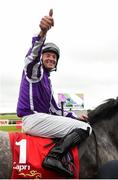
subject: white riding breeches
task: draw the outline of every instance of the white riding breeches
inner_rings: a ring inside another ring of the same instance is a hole
[[[28,134],[35,136],[47,137],[52,138],[61,138],[68,134],[69,133],[73,130],[77,128],[81,128],[82,129],[87,130],[88,126],[90,129],[90,135],[92,131],[92,130],[91,126],[87,123],[82,121],[70,118],[69,117],[59,116],[43,113],[37,113],[35,114],[29,115],[22,118],[23,122],[23,131]]]

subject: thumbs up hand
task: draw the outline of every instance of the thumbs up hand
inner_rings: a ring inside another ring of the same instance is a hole
[[[48,16],[44,16],[41,20],[39,26],[41,30],[40,34],[41,36],[45,36],[48,30],[51,29],[52,26],[54,26],[53,11],[53,9],[50,9],[49,14]]]

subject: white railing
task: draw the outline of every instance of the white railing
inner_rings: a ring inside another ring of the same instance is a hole
[[[22,120],[17,120],[13,119],[7,120],[9,119],[0,119],[0,126],[17,126],[15,127],[20,126],[22,127]]]

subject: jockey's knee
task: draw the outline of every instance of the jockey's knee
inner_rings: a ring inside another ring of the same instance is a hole
[[[87,129],[89,133],[90,136],[92,132],[92,126],[91,128],[90,124],[87,124]]]
[[[89,125],[91,124],[85,123],[84,127],[83,125],[81,129],[88,131],[88,134],[91,135],[92,131],[92,127]]]

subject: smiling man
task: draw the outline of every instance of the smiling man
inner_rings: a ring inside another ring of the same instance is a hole
[[[49,71],[56,70],[58,60],[60,55],[60,51],[58,47],[53,43],[46,43],[43,48],[42,53],[42,59],[44,68],[48,69]]]
[[[68,176],[73,177],[73,173],[63,165],[62,158],[67,152],[70,148],[80,144],[87,137],[91,134],[91,126],[87,123],[78,120],[76,115],[71,112],[64,111],[64,116],[62,116],[62,111],[57,105],[55,100],[53,96],[52,88],[50,79],[50,75],[52,71],[56,71],[58,62],[60,55],[60,51],[57,45],[53,43],[45,43],[47,33],[50,28],[54,25],[53,12],[51,9],[48,16],[44,16],[41,20],[40,25],[40,33],[35,37],[33,37],[32,46],[28,52],[25,58],[25,65],[23,71],[18,102],[17,109],[17,116],[22,117],[23,123],[24,132],[31,135],[44,137],[55,138],[62,138],[51,150],[48,155],[44,160],[43,167],[57,170],[59,173],[60,171]]]

